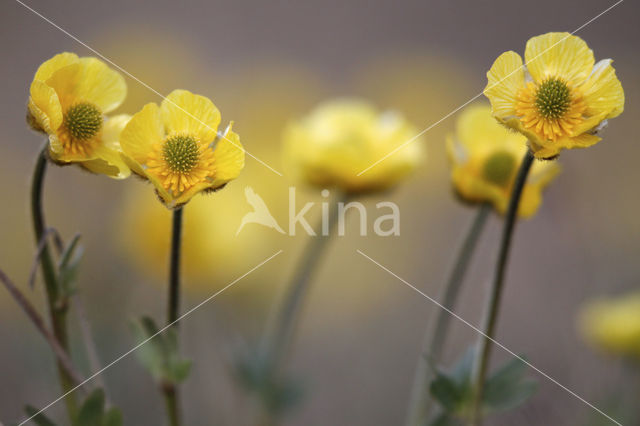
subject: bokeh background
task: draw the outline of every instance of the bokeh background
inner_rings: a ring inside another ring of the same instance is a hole
[[[523,51],[527,38],[549,31],[573,31],[614,3],[607,1],[445,1],[331,0],[310,2],[221,0],[213,1],[69,1],[26,0],[27,4],[161,93],[180,87],[212,97],[226,121],[233,120],[247,150],[280,170],[280,134],[286,122],[307,112],[319,101],[336,96],[356,96],[404,113],[420,128],[425,128],[482,91],[490,63],[504,50]],[[590,149],[567,152],[560,159],[564,171],[546,192],[541,212],[518,226],[497,339],[578,394],[630,425],[638,421],[639,364],[591,349],[577,332],[576,317],[583,302],[601,296],[622,294],[640,286],[640,224],[638,116],[640,96],[638,3],[627,0],[579,31],[599,59],[612,57],[626,93],[626,112],[607,127],[603,142]],[[289,425],[397,425],[403,421],[426,321],[437,307],[355,252],[360,249],[430,295],[436,295],[457,244],[474,213],[451,196],[444,142],[456,116],[445,120],[424,135],[429,157],[417,174],[391,194],[366,201],[375,218],[375,203],[384,198],[396,202],[402,210],[400,237],[359,237],[354,217],[349,236],[334,240],[313,285],[289,368],[307,384],[306,401],[286,420]],[[251,224],[236,238],[240,218],[251,209],[244,199],[244,187],[251,186],[263,197],[281,223],[286,223],[289,178],[279,176],[249,157],[245,172],[224,191],[198,201],[186,210],[185,309],[215,292],[278,250],[285,252],[185,319],[181,325],[183,352],[195,361],[194,373],[184,386],[186,425],[235,425],[244,423],[247,403],[229,373],[234,351],[259,337],[271,305],[278,301],[307,237],[289,237]],[[86,251],[79,278],[80,294],[104,364],[134,345],[128,321],[145,312],[161,320],[164,310],[169,217],[144,184],[133,179],[124,183],[85,173],[74,167],[51,168],[46,183],[47,220],[67,239],[79,231]],[[35,249],[28,214],[28,181],[43,138],[28,129],[24,120],[29,84],[39,63],[63,50],[89,56],[88,50],[14,0],[0,3],[0,47],[2,52],[0,118],[0,267],[42,308],[41,283],[31,292],[26,284]],[[60,395],[48,347],[5,291],[0,289],[0,421],[8,425],[21,419],[23,404],[43,405]],[[148,374],[129,356],[103,374],[111,398],[124,412],[126,425],[163,425],[162,402]],[[539,392],[522,408],[489,421],[497,425],[568,425],[607,424],[591,408],[531,370],[540,383]],[[478,323],[501,224],[494,216],[486,230],[457,311],[472,323]],[[451,364],[478,336],[465,325],[455,321],[445,363]],[[159,97],[128,76],[129,97],[119,112],[132,112]],[[71,321],[75,358],[88,371],[76,320]],[[298,188],[299,201],[323,201],[318,190]],[[494,362],[509,358],[497,348]],[[61,414],[61,404],[50,409],[53,417]]]

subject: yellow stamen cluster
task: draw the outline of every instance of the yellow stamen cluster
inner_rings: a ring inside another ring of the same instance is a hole
[[[93,139],[99,134],[103,124],[103,119],[102,112],[94,105],[90,103],[78,103],[70,107],[64,115],[63,122],[59,132],[58,137],[61,142],[66,153],[76,155],[89,155],[96,143]]]
[[[487,158],[484,164],[483,171],[483,176],[489,181],[497,185],[506,186],[511,180],[516,167],[516,159],[512,153],[505,151],[496,151]]]
[[[572,135],[574,127],[581,123],[586,106],[582,98],[582,94],[569,83],[559,78],[550,77],[538,84],[531,82],[517,93],[516,114],[520,117],[525,128],[532,130],[543,138],[554,142],[559,138]]]
[[[561,80],[554,78],[549,78],[542,82],[537,89],[535,104],[540,114],[547,119],[552,118],[559,118],[568,110],[571,100],[569,87]]]
[[[157,176],[165,189],[170,190],[175,194],[181,193],[215,175],[213,150],[208,146],[201,144],[194,136],[185,134],[171,135],[163,142],[155,144],[150,155],[147,164],[149,172]]]
[[[198,162],[199,154],[199,149],[196,140],[190,136],[178,135],[167,139],[163,147],[163,157],[168,166],[172,171],[182,173],[189,173]]]

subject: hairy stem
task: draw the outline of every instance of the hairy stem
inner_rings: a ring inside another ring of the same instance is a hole
[[[441,358],[451,317],[450,313],[444,309],[438,309],[429,324],[424,339],[423,347],[416,374],[408,413],[407,426],[425,425],[428,421],[433,402],[430,396],[430,384],[433,378],[433,368],[437,365]],[[466,272],[491,209],[490,204],[483,204],[477,208],[475,216],[458,250],[439,300],[446,309],[452,310],[456,302]]]
[[[73,381],[73,385],[80,384],[83,380],[79,373],[75,370],[67,353],[47,327],[44,320],[25,296],[8,277],[1,269],[0,272],[0,279],[16,302],[22,309],[45,339],[50,346],[60,365],[64,368],[66,373]]]
[[[68,300],[60,297],[57,273],[50,250],[49,245],[45,237],[46,224],[42,202],[45,176],[46,175],[48,142],[46,143],[38,156],[32,180],[31,197],[32,218],[36,244],[43,244],[40,254],[40,262],[45,285],[47,303],[53,334],[64,351],[69,354],[69,346],[66,321]],[[65,394],[73,388],[73,379],[68,373],[62,364],[57,362],[58,373],[62,389]],[[70,393],[65,398],[68,414],[71,421],[75,418],[77,410],[77,402],[74,394]]]
[[[169,275],[169,288],[167,310],[167,324],[173,324],[177,334],[177,323],[175,323],[179,316],[180,298],[180,271],[182,234],[183,208],[179,207],[173,211]],[[164,396],[167,414],[170,426],[179,426],[181,423],[181,414],[178,389],[176,384],[172,383],[163,383],[162,388]]]
[[[514,183],[504,222],[499,252],[482,325],[483,334],[480,339],[474,367],[472,384],[473,388],[473,402],[470,425],[478,426],[482,425],[482,410],[483,390],[488,368],[492,346],[490,341],[494,338],[507,263],[520,200],[529,172],[534,161],[533,154],[528,150],[523,159]]]

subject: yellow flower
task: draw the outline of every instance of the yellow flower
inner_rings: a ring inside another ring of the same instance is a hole
[[[231,130],[232,122],[222,134],[217,131],[221,119],[219,111],[208,98],[183,90],[175,90],[159,105],[150,102],[134,115],[121,133],[120,140],[125,160],[134,172],[153,183],[157,193],[167,207],[174,208],[184,204],[200,191],[212,191],[220,188],[238,176],[244,166],[244,150],[236,133]]]
[[[624,110],[624,92],[609,58],[595,63],[593,52],[582,39],[567,33],[549,33],[529,39],[525,51],[525,66],[520,55],[512,51],[506,52],[498,57],[487,74],[488,82],[484,92],[491,102],[493,116],[506,125],[526,135],[530,142],[530,147],[537,158],[554,158],[562,149],[583,148],[593,145],[602,139],[596,134],[608,119],[618,116]]]
[[[448,136],[447,143],[448,156],[453,167],[452,172],[452,180],[456,191],[463,200],[475,203],[491,202],[496,210],[504,214],[507,208],[512,188],[518,169],[527,149],[525,136],[510,131],[499,124],[491,117],[491,107],[483,104],[475,104],[466,108],[461,114],[456,123],[456,134]],[[537,211],[542,199],[542,191],[558,173],[560,168],[556,162],[536,161],[533,165],[523,191],[518,213],[522,217],[530,217]]]
[[[127,88],[123,77],[117,72],[111,69],[103,62],[93,57],[79,57],[75,54],[66,52],[57,55],[43,63],[37,70],[30,88],[29,110],[28,121],[32,127],[49,135],[49,157],[59,164],[78,163],[89,170],[116,178],[125,178],[131,173],[121,157],[118,136],[129,117],[122,115],[105,119],[105,115],[118,107],[126,96]]]
[[[233,189],[220,192],[216,197],[195,197],[184,211],[183,240],[182,244],[184,284],[186,292],[199,296],[210,294],[216,289],[222,287],[274,252],[282,243],[280,235],[267,228],[256,227],[250,232],[236,233],[242,216],[246,209],[244,191],[235,185]],[[136,268],[155,285],[164,285],[166,273],[164,266],[169,256],[171,236],[171,212],[160,204],[154,194],[144,185],[136,183],[127,186],[124,199],[117,210],[112,225],[114,241],[127,263]],[[263,296],[272,288],[268,286],[244,286],[250,298]],[[276,277],[267,274],[270,280]]]
[[[422,159],[424,152],[420,141],[413,141],[363,173],[362,172],[415,136],[418,132],[406,119],[396,112],[378,112],[370,104],[358,100],[344,99],[323,103],[306,117],[287,126],[284,137],[284,150],[285,162],[296,177],[311,184],[323,187],[335,186],[347,192],[363,192],[383,190],[393,186],[415,170]]]
[[[626,356],[640,357],[640,292],[635,292],[621,297],[607,300],[603,299],[590,302],[582,308],[578,318],[581,332],[589,343],[605,351]]]

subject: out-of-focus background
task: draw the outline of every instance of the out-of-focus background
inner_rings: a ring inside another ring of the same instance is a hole
[[[317,103],[331,97],[356,96],[405,113],[418,128],[426,128],[483,90],[486,72],[496,57],[505,50],[522,52],[529,37],[550,31],[573,31],[614,3],[607,1],[403,1],[366,0],[298,2],[278,1],[61,1],[25,0],[26,4],[164,95],[180,87],[212,97],[225,121],[234,120],[246,150],[281,170],[281,130],[288,120],[301,116]],[[546,192],[540,213],[518,226],[497,339],[578,394],[620,419],[640,419],[637,404],[640,365],[594,350],[579,336],[575,316],[585,301],[602,296],[622,294],[639,286],[640,225],[638,116],[640,90],[638,4],[627,0],[579,31],[599,59],[611,57],[626,94],[626,111],[605,130],[604,141],[591,149],[566,152],[559,158],[564,171]],[[437,307],[355,252],[358,248],[428,294],[436,296],[457,244],[474,213],[451,196],[444,141],[456,118],[452,115],[424,134],[429,157],[423,167],[395,192],[366,200],[371,215],[376,215],[375,203],[386,198],[398,203],[402,212],[400,237],[359,237],[355,215],[347,237],[334,239],[313,284],[289,369],[307,384],[306,401],[287,419],[289,425],[397,425],[403,420],[426,322]],[[239,424],[248,405],[228,373],[234,351],[258,338],[271,304],[279,299],[307,236],[288,237],[252,224],[235,237],[241,217],[251,209],[243,197],[247,185],[263,197],[280,223],[286,223],[288,187],[293,183],[248,157],[245,172],[224,190],[186,207],[185,309],[201,301],[278,250],[284,252],[181,322],[183,353],[195,360],[194,373],[184,387],[186,425]],[[51,167],[46,183],[46,209],[49,222],[67,238],[79,231],[86,251],[79,278],[80,293],[104,364],[134,345],[128,321],[144,312],[161,320],[164,313],[169,214],[139,180],[120,182],[86,173],[75,167]],[[28,187],[34,159],[44,140],[25,126],[28,87],[38,64],[62,50],[90,56],[89,50],[14,0],[4,0],[0,6],[0,47],[2,51],[0,118],[0,267],[43,309],[41,282],[32,292],[26,283],[35,251],[28,211]],[[0,421],[8,424],[21,420],[25,402],[40,407],[59,396],[53,361],[45,343],[5,291],[0,289]],[[114,403],[124,410],[126,425],[163,425],[162,402],[151,379],[132,356],[107,370],[103,376]],[[540,383],[539,392],[523,408],[491,419],[495,425],[571,425],[606,424],[590,407],[531,370]],[[478,323],[484,294],[495,254],[500,222],[494,217],[486,230],[457,311],[472,323]],[[147,102],[159,102],[161,98],[128,76],[129,97],[118,112],[134,113]],[[449,365],[478,336],[466,326],[454,320],[446,361]],[[74,314],[72,333],[77,362],[86,366]],[[298,188],[299,201],[323,201],[317,189]],[[509,358],[497,348],[494,362]],[[61,413],[61,403],[50,410],[53,417]]]

